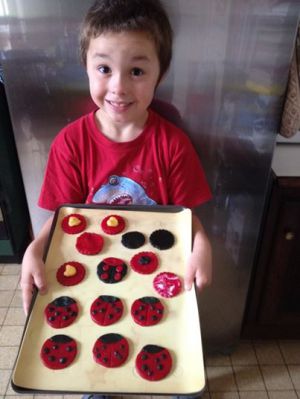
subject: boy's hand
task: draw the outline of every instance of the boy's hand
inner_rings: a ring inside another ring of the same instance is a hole
[[[22,267],[22,271],[20,284],[21,286],[22,292],[23,308],[26,315],[27,315],[29,310],[35,286],[39,290],[40,294],[45,294],[47,291],[47,287],[45,277],[45,272],[44,270],[45,266],[43,262],[39,259],[37,259],[29,253],[28,249],[23,260]]]

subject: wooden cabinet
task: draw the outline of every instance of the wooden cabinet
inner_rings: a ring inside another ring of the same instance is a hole
[[[257,249],[257,254],[249,291],[242,332],[242,338],[300,338],[300,332],[300,177],[277,177],[273,175],[270,187],[270,192]]]

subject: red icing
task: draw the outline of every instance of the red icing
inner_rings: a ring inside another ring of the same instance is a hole
[[[81,232],[85,229],[87,224],[86,221],[85,217],[79,214],[71,214],[63,218],[61,225],[64,232],[68,234],[77,234]],[[69,226],[69,220],[71,217],[75,217],[80,220],[80,224],[79,224],[75,226]]]
[[[56,335],[46,340],[43,345],[41,349],[40,356],[45,366],[51,369],[62,369],[68,367],[72,363],[76,356],[77,352],[77,346],[76,341],[72,338],[67,336],[61,335]],[[62,340],[58,340],[57,337],[64,337],[64,342],[59,342]]]
[[[159,274],[155,277],[153,281],[153,285],[155,289],[162,297],[169,298],[173,297],[179,294],[181,290],[182,287],[180,279],[176,274],[168,272],[164,272]]]
[[[62,299],[67,297],[60,297],[48,304],[44,312],[46,320],[49,325],[54,328],[63,328],[68,326],[72,324],[75,320],[78,314],[78,307],[76,302],[70,298],[67,298],[72,302],[63,304],[64,300]]]
[[[117,234],[124,230],[125,226],[125,221],[121,216],[117,215],[109,215],[102,220],[101,225],[102,230],[107,234],[108,234],[112,235]],[[116,226],[111,226],[107,225],[107,221],[111,218],[109,217],[113,217],[118,220],[118,225]]]
[[[71,261],[72,262],[67,262],[60,266],[56,274],[57,281],[61,284],[65,286],[72,286],[77,284],[81,282],[83,279],[85,275],[85,270],[84,266],[80,263]],[[73,276],[65,276],[64,274],[67,265],[70,265],[76,268],[76,274]]]
[[[107,326],[113,324],[118,321],[121,317],[123,313],[123,303],[119,298],[110,296],[101,296],[96,298],[92,304],[90,310],[91,317],[94,322],[98,324],[103,326]]]
[[[82,234],[77,238],[76,245],[77,250],[82,254],[87,255],[94,255],[100,253],[103,247],[104,241],[104,240],[102,236],[98,234],[94,233],[89,233],[87,232]]]
[[[166,377],[169,373],[172,367],[172,359],[169,351],[165,348],[153,345],[146,345],[139,353],[136,358],[136,369],[140,376],[145,379],[151,381],[157,381],[162,379]],[[154,352],[149,348],[155,348]]]
[[[158,259],[156,255],[152,252],[148,251],[144,251],[138,253],[131,258],[130,263],[131,266],[133,270],[141,274],[150,274],[154,272],[157,269],[158,265]]]
[[[128,356],[129,352],[129,348],[128,341],[122,336],[118,334],[106,334],[106,335],[99,337],[95,343],[93,348],[93,352],[94,360],[98,363],[104,366],[109,368],[118,367],[122,365],[126,360]],[[109,336],[114,337],[109,343],[105,338]]]
[[[150,297],[144,297],[138,299],[134,301],[131,307],[131,314],[135,322],[140,325],[145,326],[151,326],[159,323],[163,316],[164,310],[164,306],[158,298]]]

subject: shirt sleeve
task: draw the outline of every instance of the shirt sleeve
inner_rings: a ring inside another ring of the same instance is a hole
[[[40,207],[50,210],[54,210],[59,206],[65,203],[85,203],[85,191],[76,154],[72,145],[66,138],[65,131],[63,130],[52,143],[50,150],[42,187],[38,203]]]
[[[168,181],[169,181],[169,188],[168,186],[170,202],[175,205],[179,205],[191,208],[198,206],[211,199],[212,195],[200,160],[188,136],[183,133],[178,141],[170,149],[170,169]]]

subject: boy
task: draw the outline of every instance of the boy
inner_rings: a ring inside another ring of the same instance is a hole
[[[43,185],[39,201],[40,206],[49,210],[54,210],[63,203],[140,204],[180,205],[192,208],[210,199],[211,195],[197,156],[187,136],[179,129],[149,109],[156,88],[169,67],[172,50],[172,31],[166,14],[158,0],[98,0],[89,10],[81,30],[81,57],[87,71],[91,96],[97,107],[95,111],[82,117],[64,128],[55,139],[51,147]],[[24,310],[28,312],[34,284],[42,294],[47,289],[42,258],[52,221],[52,216],[45,224],[39,234],[27,249],[23,260],[21,282]],[[185,288],[190,289],[195,278],[197,287],[201,289],[211,281],[211,248],[199,219],[193,214],[193,247],[185,277]]]

